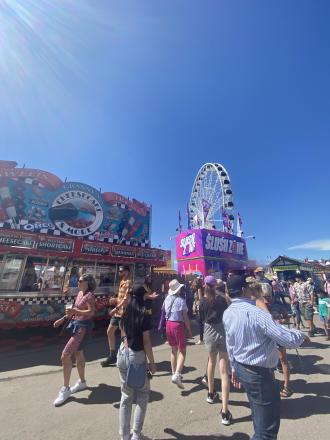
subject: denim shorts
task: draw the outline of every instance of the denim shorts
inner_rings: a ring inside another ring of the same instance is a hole
[[[113,326],[119,327],[120,325],[121,318],[119,317],[113,316],[112,318],[111,316],[110,324]]]
[[[330,319],[328,319],[328,316],[322,316],[320,315],[319,317],[321,322],[324,324],[328,324],[329,325],[330,323]]]

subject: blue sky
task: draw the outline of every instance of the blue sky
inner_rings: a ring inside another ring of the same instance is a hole
[[[173,244],[168,238],[176,233],[179,208],[183,217],[195,175],[204,162],[222,162],[231,174],[235,203],[242,217],[246,234],[254,234],[257,238],[248,242],[249,256],[264,261],[279,254],[301,257],[330,257],[329,207],[330,73],[330,3],[326,0],[311,1],[301,0],[252,1],[240,0],[167,1],[57,0],[3,0],[0,4],[0,158],[16,160],[21,165],[50,171],[64,179],[81,182],[153,203],[152,243],[169,249]]]

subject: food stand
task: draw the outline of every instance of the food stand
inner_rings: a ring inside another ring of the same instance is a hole
[[[222,278],[232,271],[245,271],[248,266],[248,258],[245,240],[241,237],[223,231],[204,229],[191,229],[183,232],[176,237],[176,255],[178,263],[178,273],[185,276],[190,274],[199,273],[205,276],[212,273]]]
[[[106,316],[109,296],[115,293],[118,283],[118,268],[121,263],[130,265],[134,284],[141,283],[153,266],[163,266],[170,257],[170,252],[150,247],[150,229],[151,207],[134,199],[129,199],[116,193],[107,192],[103,193],[88,185],[77,182],[62,182],[57,176],[45,171],[23,168],[16,168],[16,163],[0,161],[0,328],[15,328],[34,326],[47,326],[63,314],[65,303],[72,302],[76,294],[79,276],[90,272],[97,280],[96,299],[97,318]]]
[[[295,277],[300,276],[306,279],[311,276],[317,285],[322,286],[325,280],[330,278],[330,266],[316,261],[306,259],[304,260],[296,259],[285,256],[279,256],[274,260],[269,265],[274,273],[281,279],[285,281],[297,278]]]

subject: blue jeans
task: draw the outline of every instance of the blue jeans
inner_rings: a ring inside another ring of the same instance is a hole
[[[125,439],[130,437],[130,427],[132,408],[134,397],[136,400],[136,405],[134,413],[133,430],[136,434],[140,434],[142,430],[149,399],[150,387],[150,380],[146,377],[145,385],[140,389],[133,389],[125,384],[128,365],[128,359],[126,354],[124,344],[122,343],[118,351],[117,360],[117,365],[119,369],[121,385],[121,399],[119,413],[119,434]],[[134,351],[129,348],[129,361],[137,363],[146,363],[146,356],[144,351]]]
[[[271,369],[259,367],[249,367],[236,362],[234,364],[235,374],[244,387],[250,404],[254,428],[255,433],[250,440],[276,440],[280,425],[280,392],[278,384],[275,380]]]

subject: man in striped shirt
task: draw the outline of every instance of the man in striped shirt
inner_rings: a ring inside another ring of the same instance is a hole
[[[226,282],[229,295],[232,299],[232,303],[224,313],[223,320],[226,333],[227,349],[232,368],[234,382],[238,380],[244,387],[247,394],[251,409],[255,433],[250,440],[275,440],[280,426],[280,394],[279,387],[273,376],[273,370],[278,362],[278,356],[277,345],[288,348],[296,348],[309,339],[300,331],[287,329],[274,321],[270,314],[255,306],[255,301],[251,299],[251,292],[243,276],[234,275]]]

